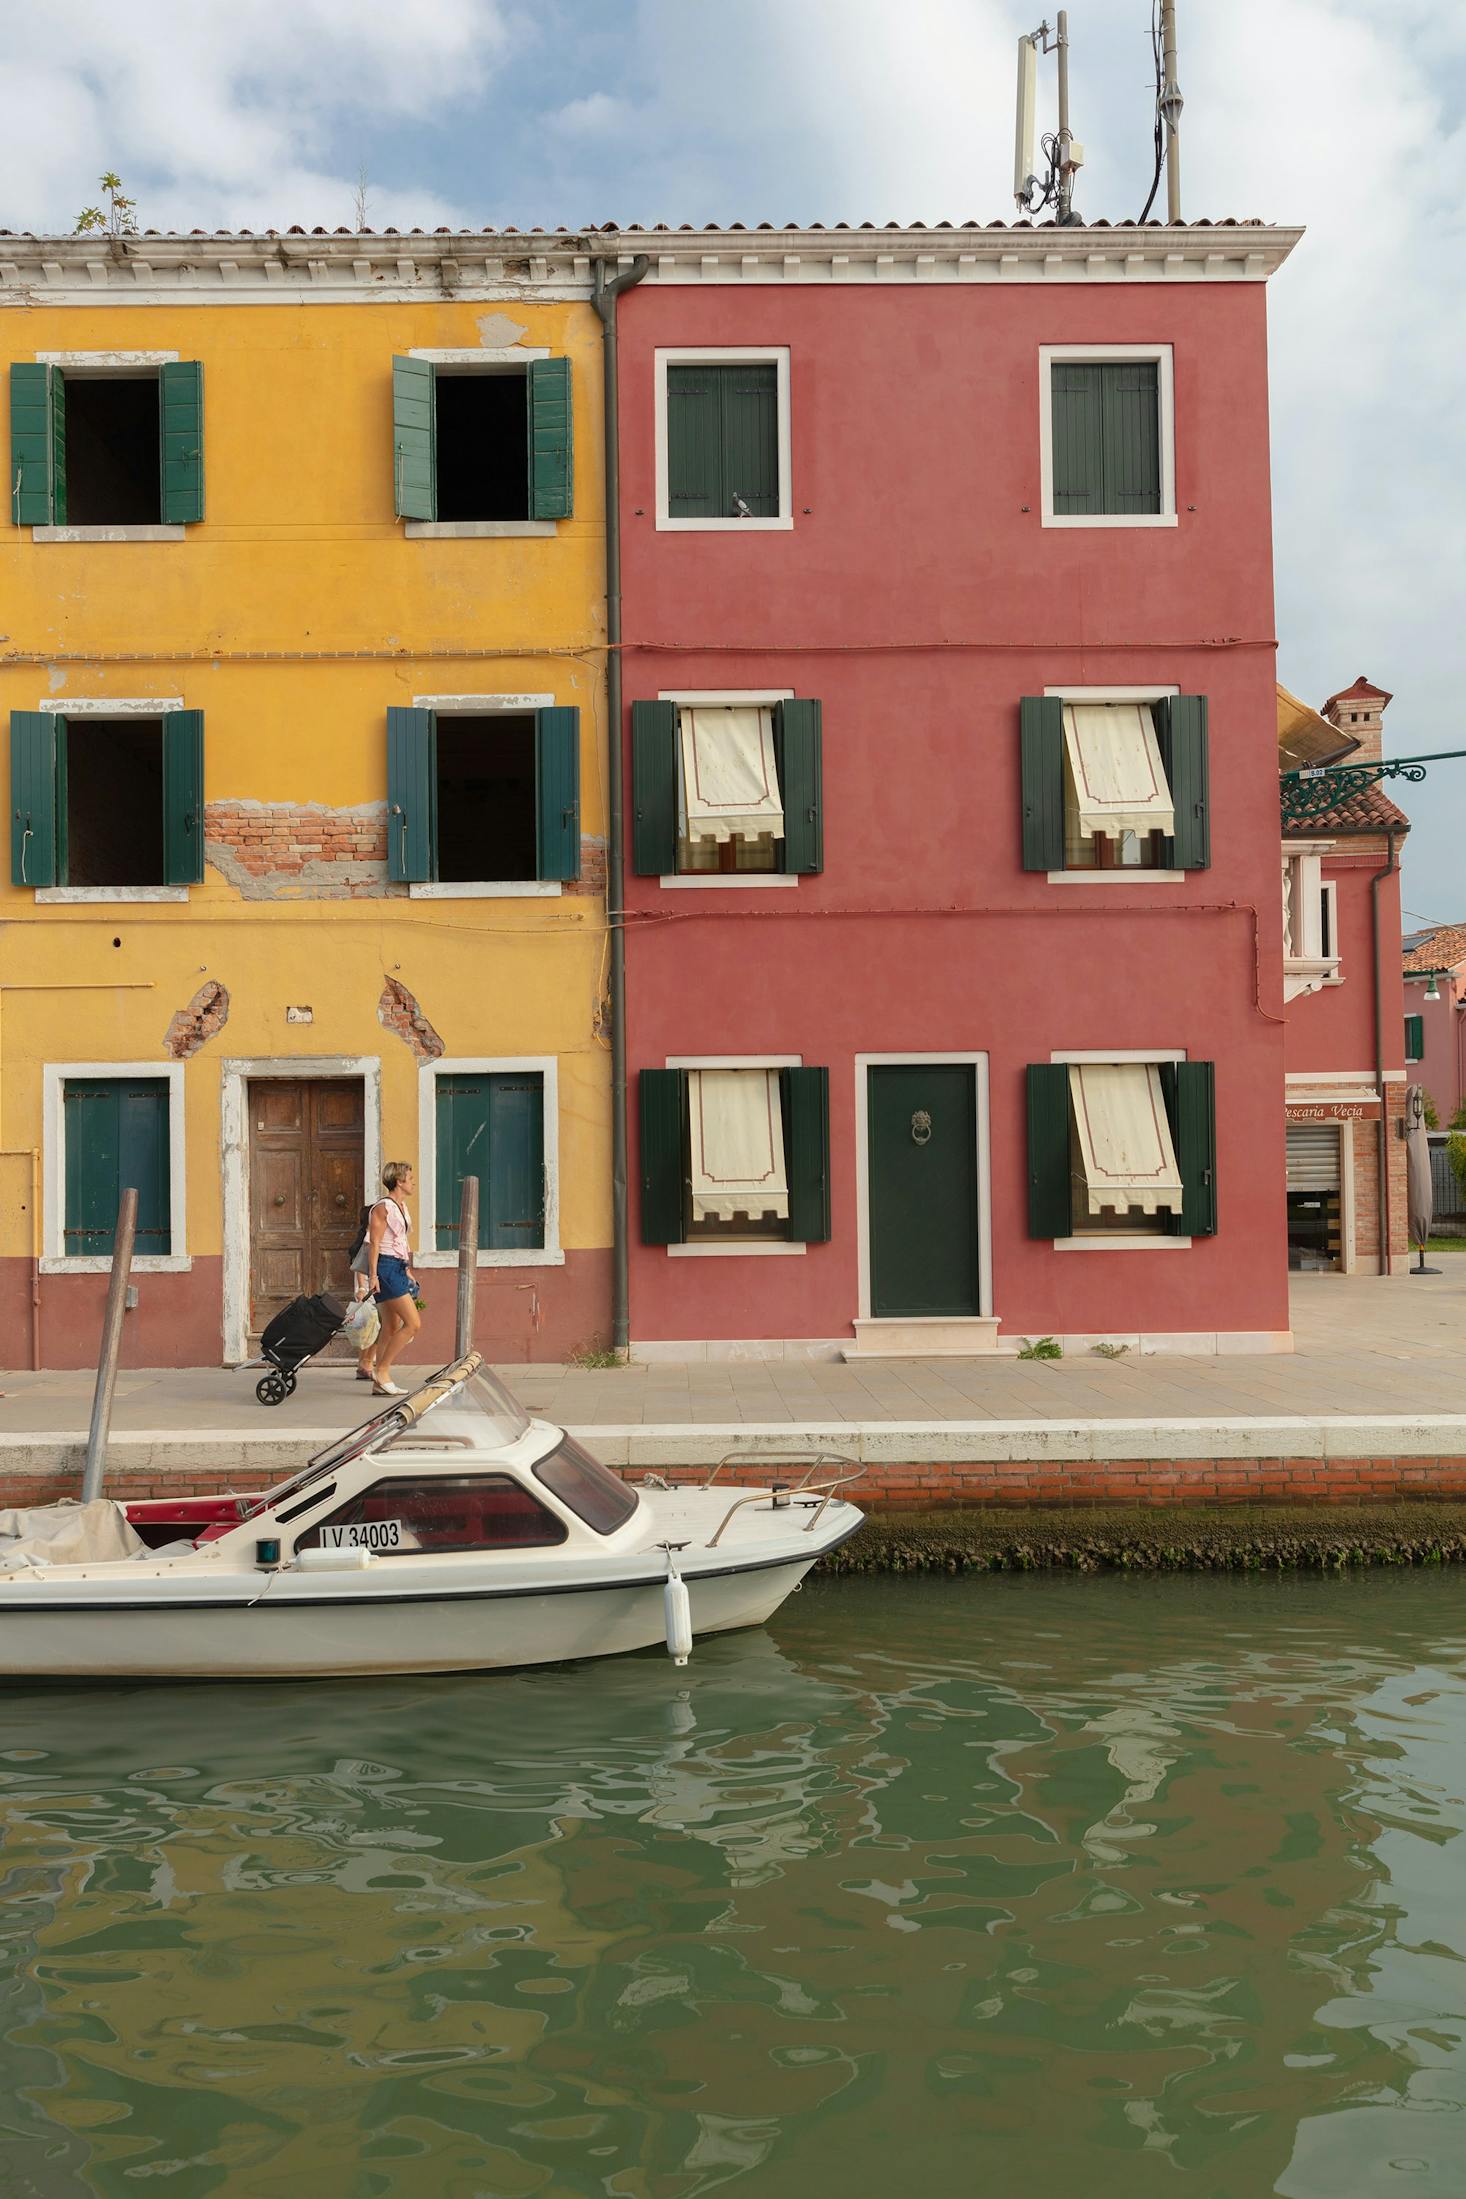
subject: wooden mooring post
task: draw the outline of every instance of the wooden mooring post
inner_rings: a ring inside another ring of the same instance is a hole
[[[458,1240],[455,1358],[461,1358],[473,1348],[477,1267],[479,1199],[479,1179],[472,1175],[462,1178]]]
[[[135,1188],[123,1189],[117,1217],[113,1252],[81,1492],[82,1502],[92,1501],[101,1494],[105,1470],[107,1445],[135,1238],[138,1194]]]

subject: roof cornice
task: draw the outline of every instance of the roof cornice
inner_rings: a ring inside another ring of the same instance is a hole
[[[0,305],[71,305],[161,299],[184,303],[311,296],[318,300],[457,295],[486,300],[587,297],[596,260],[627,266],[641,252],[651,258],[650,280],[662,284],[823,285],[1264,281],[1279,268],[1304,232],[1260,223],[1222,222],[1179,226],[976,224],[961,227],[654,229],[375,233],[313,233],[35,237],[0,234]]]

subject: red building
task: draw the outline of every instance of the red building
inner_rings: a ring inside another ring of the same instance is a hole
[[[1440,926],[1418,937],[1403,956],[1406,1057],[1411,1081],[1420,1083],[1433,1100],[1443,1132],[1466,1104],[1466,924]]]
[[[654,264],[619,307],[626,771],[632,812],[627,884],[633,1349],[639,1356],[963,1352],[1037,1334],[1178,1350],[1287,1348],[1281,968],[1265,289],[1298,233],[1251,224],[649,233],[624,239]]]

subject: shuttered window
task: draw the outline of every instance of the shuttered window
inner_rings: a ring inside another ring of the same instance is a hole
[[[1027,1071],[1027,1122],[1029,1235],[1036,1238],[1068,1237],[1074,1229],[1076,1172],[1083,1173],[1074,1124],[1069,1064],[1032,1064]],[[1164,1233],[1194,1237],[1215,1234],[1217,1228],[1214,1065],[1206,1061],[1160,1065],[1161,1091],[1182,1188],[1182,1205],[1156,1219]]]
[[[772,743],[783,831],[773,842],[770,862],[768,841],[743,843],[738,835],[722,843],[693,843],[682,833],[684,744],[679,729],[679,706],[671,701],[637,702],[632,705],[632,815],[634,872],[642,876],[696,875],[704,871],[775,870],[787,875],[810,875],[823,870],[822,704],[813,698],[790,698],[772,706]],[[699,718],[714,718],[717,706],[699,708]]]
[[[20,360],[11,365],[11,518],[16,525],[131,526],[192,524],[204,518],[203,366],[199,361],[169,361],[155,371],[73,374],[70,386],[60,366]]]
[[[1405,1017],[1404,1022],[1405,1046],[1405,1057],[1408,1062],[1419,1062],[1423,1057],[1424,1048],[1423,1029],[1423,1015],[1418,1014]]]
[[[392,707],[387,712],[388,861],[391,880],[412,883],[503,883],[576,880],[580,874],[580,721],[577,707],[547,706],[531,713],[439,714],[424,708]]]
[[[1160,424],[1160,366],[1156,360],[1114,360],[1085,362],[1056,360],[1051,363],[1052,507],[1056,515],[1148,515],[1162,512]]]
[[[435,1246],[440,1251],[457,1252],[462,1178],[471,1174],[479,1179],[479,1248],[486,1250],[538,1250],[545,1244],[544,1077],[539,1072],[443,1073],[436,1078],[435,1105],[436,1135]]]
[[[135,1247],[138,1256],[163,1256],[171,1253],[169,1086],[165,1078],[67,1079],[63,1086],[64,1184],[63,1252],[70,1257],[108,1257],[114,1250],[116,1221],[122,1190],[133,1187],[139,1193]]]
[[[152,718],[30,712],[10,713],[12,883],[28,887],[71,886],[102,889],[155,885],[186,886],[202,882],[204,863],[204,714],[192,709]]]
[[[1020,706],[1021,844],[1024,869],[1046,872],[1075,868],[1103,870],[1132,867],[1196,870],[1210,865],[1208,701],[1205,696],[1171,696],[1146,705],[1169,802],[1172,830],[1152,833],[1083,831],[1066,726],[1066,703],[1063,697],[1023,697]],[[1135,704],[1114,706],[1133,716]]]
[[[779,517],[780,480],[778,370],[774,361],[676,364],[667,365],[667,516],[673,519]]]
[[[777,1071],[778,1114],[783,1140],[784,1181],[787,1188],[787,1216],[761,1224],[735,1217],[724,1226],[694,1219],[693,1162],[689,1115],[689,1078],[697,1072],[663,1069],[642,1069],[638,1082],[640,1133],[642,1239],[644,1243],[665,1245],[686,1242],[690,1235],[723,1234],[735,1241],[775,1237],[803,1243],[827,1241],[831,1234],[828,1071],[825,1067],[796,1067]],[[746,1074],[763,1080],[770,1074],[751,1065]]]
[[[402,355],[393,360],[393,498],[396,515],[417,522],[512,522],[518,520],[557,520],[573,514],[573,381],[571,360],[561,356],[491,369],[438,364]]]

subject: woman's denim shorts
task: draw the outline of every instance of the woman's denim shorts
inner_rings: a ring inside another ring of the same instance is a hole
[[[374,1295],[376,1302],[380,1304],[396,1300],[414,1294],[408,1267],[402,1260],[393,1256],[378,1255],[378,1283]]]

